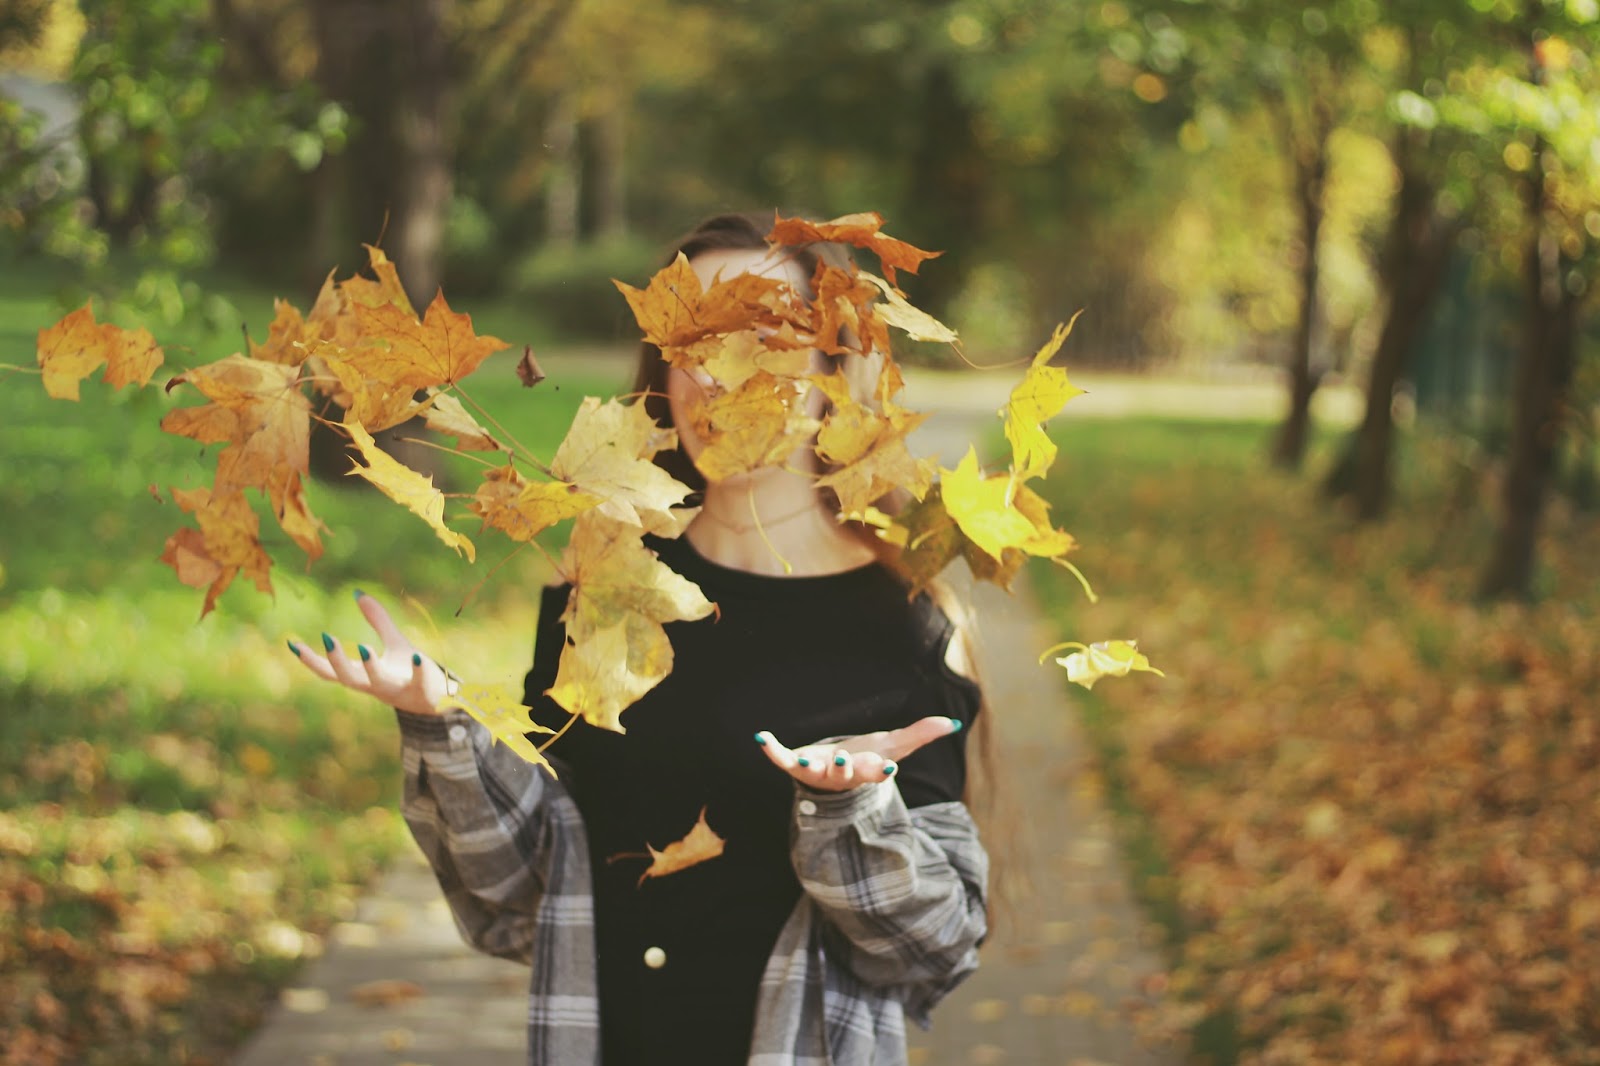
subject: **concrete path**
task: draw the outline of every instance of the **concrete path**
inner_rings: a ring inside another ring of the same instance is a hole
[[[1038,666],[1037,653],[1060,639],[1044,627],[1025,587],[1012,596],[982,585],[971,592],[984,640],[984,663],[1002,787],[990,842],[1002,862],[1001,910],[980,971],[937,1010],[933,1031],[912,1033],[912,1066],[1174,1066],[1181,1058],[1174,1050],[1142,1047],[1126,1015],[1142,999],[1142,979],[1160,967],[1128,894],[1109,816],[1081,772],[1088,754],[1056,665]],[[356,921],[337,926],[324,956],[310,966],[232,1066],[523,1066],[525,969],[474,954],[462,945],[428,869],[410,852],[363,903]],[[924,376],[906,404],[935,413],[914,439],[914,450],[954,465],[970,441],[982,440],[1015,375]]]

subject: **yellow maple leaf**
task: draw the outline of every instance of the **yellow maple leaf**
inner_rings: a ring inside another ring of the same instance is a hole
[[[38,332],[36,355],[45,390],[52,398],[80,400],[80,383],[97,369],[105,366],[104,381],[116,388],[129,384],[145,385],[163,360],[162,351],[146,329],[127,330],[110,323],[96,323],[89,303]]]
[[[162,430],[206,443],[228,443],[218,458],[218,491],[242,487],[268,488],[283,466],[303,474],[309,470],[310,403],[300,388],[299,367],[265,362],[237,354],[190,370],[168,382],[169,389],[186,382],[212,402],[199,407],[175,409],[161,420]]]
[[[311,345],[321,337],[319,327],[306,321],[297,307],[280,298],[274,300],[274,317],[268,328],[268,339],[260,345],[250,344],[249,356],[263,361],[299,366],[311,355]]]
[[[889,325],[901,330],[913,339],[941,343],[953,343],[959,339],[956,331],[910,303],[904,296],[887,281],[869,273],[861,272],[860,276],[880,290],[883,302],[875,308],[876,315]]]
[[[1085,391],[1070,384],[1066,370],[1048,365],[1069,335],[1077,315],[1064,326],[1057,326],[1050,340],[1038,351],[1023,379],[1012,391],[1004,409],[1005,433],[1013,451],[1012,472],[1017,479],[1025,480],[1045,474],[1056,458],[1057,449],[1041,425],[1059,412],[1066,403]]]
[[[392,306],[414,318],[415,310],[399,278],[397,269],[380,247],[365,245],[369,255],[369,265],[377,280],[354,276],[340,284],[339,288],[348,303],[373,308],[387,305]]]
[[[557,678],[548,693],[559,705],[596,726],[623,733],[618,716],[670,673],[674,654],[662,623],[707,617],[715,609],[697,586],[675,573],[643,545],[639,528],[591,511],[577,517],[560,569],[573,588],[562,618],[568,638],[559,662]]]
[[[659,426],[640,403],[625,404],[613,399],[602,404],[596,397],[586,397],[576,412],[568,432],[551,461],[551,475],[601,501],[598,508],[601,514],[659,535],[675,537],[686,524],[683,511],[677,509],[691,490],[652,461],[659,450],[678,447],[677,431]]]
[[[364,350],[343,348],[329,343],[317,345],[313,352],[320,365],[336,377],[340,387],[329,393],[338,404],[346,410],[348,417],[373,433],[398,425],[414,417],[423,407],[415,398],[416,390],[412,387],[374,379],[363,371],[359,362]]]
[[[497,337],[475,335],[469,315],[451,310],[442,293],[437,294],[420,321],[407,309],[388,302],[375,307],[357,303],[354,312],[364,334],[380,343],[362,351],[361,368],[367,376],[390,384],[421,389],[454,383],[466,377],[490,355],[510,346]]]
[[[350,473],[364,477],[391,498],[422,518],[434,529],[440,540],[466,556],[470,562],[475,559],[475,548],[470,540],[447,527],[443,520],[445,498],[442,492],[434,486],[431,479],[401,464],[379,448],[371,436],[358,423],[347,419],[342,426],[357,446],[367,466],[356,464]]]
[[[819,421],[804,414],[800,400],[810,383],[778,377],[766,371],[758,371],[737,389],[693,404],[691,415],[695,430],[705,444],[694,463],[708,481],[716,482],[760,468],[783,463],[798,448],[807,444],[820,427]]]
[[[483,725],[495,739],[505,744],[529,763],[549,769],[553,777],[555,772],[539,748],[525,736],[530,732],[554,735],[555,731],[532,721],[528,714],[532,708],[522,702],[523,691],[504,684],[461,683],[454,694],[446,696],[440,703],[440,709],[457,708],[463,710]]]
[[[818,480],[819,485],[833,490],[844,512],[863,512],[895,488],[904,488],[919,500],[926,494],[933,478],[934,462],[911,455],[905,437],[925,419],[926,414],[911,412],[885,399],[880,401],[881,410],[874,410],[854,398],[843,372],[811,378],[833,405],[818,433],[816,451],[823,460],[836,467]]]
[[[1008,475],[983,476],[974,449],[970,448],[955,470],[941,469],[942,496],[945,507],[964,535],[995,560],[1003,562],[1005,549],[1014,548],[1035,556],[1056,557],[1072,549],[1076,543],[1070,535],[1051,526],[1048,519],[1048,504]]]
[[[527,542],[544,529],[596,507],[602,500],[565,482],[529,482],[509,463],[505,466],[488,470],[473,499],[468,505],[470,511],[482,517],[489,526],[499,529],[516,541]]]
[[[1112,640],[1088,644],[1069,642],[1054,646],[1039,656],[1041,663],[1054,652],[1066,648],[1075,648],[1079,650],[1054,660],[1066,670],[1069,681],[1090,689],[1102,678],[1127,676],[1131,672],[1149,672],[1165,677],[1164,673],[1150,665],[1148,658],[1137,650],[1137,642],[1130,640]]]

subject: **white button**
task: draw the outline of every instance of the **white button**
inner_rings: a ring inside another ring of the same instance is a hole
[[[659,947],[653,946],[646,949],[643,955],[643,960],[646,966],[652,969],[660,969],[666,964],[666,953]]]
[[[817,808],[816,803],[806,798],[798,803],[798,809],[801,814],[809,816],[816,814]]]
[[[468,731],[465,726],[458,724],[450,727],[448,734],[451,741],[459,743],[467,739]]]

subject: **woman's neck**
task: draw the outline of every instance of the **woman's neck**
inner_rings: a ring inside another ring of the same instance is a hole
[[[811,478],[776,468],[765,468],[706,487],[702,511],[685,533],[697,552],[712,562],[730,569],[774,576],[814,576],[841,572],[868,564],[876,558],[870,547],[842,527],[817,491]]]

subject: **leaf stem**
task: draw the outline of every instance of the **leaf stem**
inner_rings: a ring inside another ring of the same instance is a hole
[[[460,449],[454,448],[421,438],[398,437],[396,441],[411,443],[434,449],[472,461],[492,469],[498,468],[498,464],[491,462],[477,455]]]
[[[33,367],[5,364],[0,364],[0,370],[19,372],[42,375],[43,371],[41,367]]]
[[[1093,590],[1084,574],[1074,564],[1062,557],[1053,557],[1051,561],[1069,570],[1078,580],[1091,604],[1098,603],[1099,598]]]
[[[499,420],[474,400],[456,383],[450,386],[460,399],[473,407],[475,411],[501,433],[521,455],[523,459],[546,475],[554,480],[558,480],[546,465],[538,459],[534,452],[521,443]]]
[[[577,713],[571,713],[568,721],[545,742],[537,746],[537,749],[541,754],[564,735],[580,717]]]
[[[488,581],[499,569],[508,563],[525,547],[528,542],[524,542],[517,546],[503,558],[486,571],[481,580],[471,589],[467,593],[455,611],[453,616],[459,618]]]
[[[1055,644],[1040,654],[1037,661],[1041,664],[1054,653],[1063,649],[1074,648],[1087,652],[1089,650],[1088,646],[1083,643],[1072,641]]]

